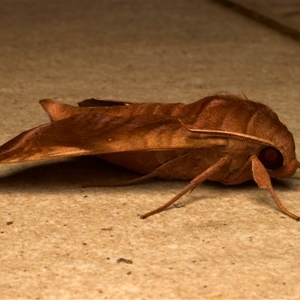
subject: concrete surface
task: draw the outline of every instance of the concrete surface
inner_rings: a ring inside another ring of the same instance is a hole
[[[132,175],[122,170],[88,158],[0,166],[1,219],[0,238],[0,299],[40,299],[118,299],[186,298],[228,299],[300,299],[300,224],[279,212],[270,196],[253,183],[232,187],[207,182],[182,199],[186,206],[169,210],[145,220],[138,219],[138,215],[162,204],[187,183],[155,181],[146,184],[128,187],[83,189],[81,185],[92,180],[110,177],[118,179]],[[34,126],[48,122],[47,116],[39,106],[38,99],[55,98],[71,104],[90,97],[165,102],[190,102],[218,91],[239,92],[269,105],[284,119],[300,148],[299,115],[300,44],[295,41],[217,4],[208,1],[152,2],[115,3],[0,3],[0,59],[1,143]],[[295,178],[274,183],[275,189],[285,205],[295,213],[300,213],[299,173]]]

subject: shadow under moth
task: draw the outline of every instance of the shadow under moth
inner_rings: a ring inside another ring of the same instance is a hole
[[[164,210],[205,180],[216,181],[228,185],[234,185],[253,179],[261,189],[267,189],[282,212],[294,219],[300,220],[300,217],[294,214],[284,207],[273,189],[270,178],[287,178],[293,176],[300,164],[296,159],[294,139],[291,133],[277,115],[266,105],[232,95],[216,95],[206,97],[190,104],[176,103],[165,104],[161,103],[138,103],[122,101],[90,99],[80,102],[78,107],[46,99],[39,101],[50,117],[51,122],[26,131],[4,144],[0,148],[0,163],[12,163],[30,161],[48,160],[55,158],[88,155],[98,156],[107,161],[142,174],[141,177],[123,182],[118,185],[136,184],[153,177],[169,180],[190,180],[186,187],[165,204],[141,216],[144,218]],[[100,182],[96,186],[105,186]]]

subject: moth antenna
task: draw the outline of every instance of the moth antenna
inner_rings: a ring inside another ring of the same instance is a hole
[[[178,120],[186,130],[190,131],[190,130],[181,119],[178,119]]]
[[[205,129],[189,128],[186,124],[185,125],[181,119],[177,119],[183,126],[187,131],[202,134],[206,134],[211,136],[220,137],[229,137],[241,140],[246,140],[257,143],[262,144],[276,148],[276,145],[270,141],[262,138],[252,136],[247,134],[234,132],[219,130]]]

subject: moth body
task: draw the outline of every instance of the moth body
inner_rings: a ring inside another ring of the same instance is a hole
[[[269,191],[279,208],[293,219],[300,219],[284,207],[273,190],[270,178],[284,178],[291,177],[300,165],[296,158],[294,140],[292,135],[276,114],[267,105],[230,95],[213,95],[189,104],[177,103],[166,104],[158,103],[138,103],[122,101],[89,99],[79,103],[79,107],[63,104],[49,99],[41,100],[41,104],[50,117],[51,123],[42,125],[22,133],[0,147],[0,163],[9,163],[51,159],[61,157],[88,155],[98,156],[107,161],[142,174],[140,178],[122,184],[134,184],[153,177],[169,180],[191,180],[190,184],[167,203],[143,216],[145,217],[160,211],[172,204],[188,191],[194,189],[197,185],[206,180],[218,181],[228,185],[241,183],[253,179],[257,182],[258,186]]]

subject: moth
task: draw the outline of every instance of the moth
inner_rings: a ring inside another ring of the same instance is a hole
[[[189,180],[190,182],[169,201],[161,206],[141,216],[141,219],[162,211],[173,204],[181,197],[206,180],[221,182],[226,185],[234,185],[253,179],[260,188],[268,190],[280,210],[293,219],[300,220],[300,217],[286,209],[274,191],[270,178],[287,178],[293,176],[300,164],[296,157],[293,135],[275,113],[266,105],[233,95],[224,95],[220,94],[206,97],[190,104],[176,103],[138,103],[124,101],[89,99],[80,102],[78,107],[46,99],[39,102],[50,117],[51,122],[23,132],[0,147],[0,163],[10,163],[46,160],[65,157],[88,155],[98,156],[106,161],[126,168],[141,174],[138,178],[119,183],[122,185],[136,184],[155,177],[167,180]],[[94,186],[105,186],[100,182]]]

